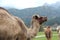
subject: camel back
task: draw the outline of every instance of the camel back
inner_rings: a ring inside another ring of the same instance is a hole
[[[20,30],[20,26],[15,18],[11,15],[9,13],[7,10],[1,7],[0,8],[0,38],[3,37],[3,38],[7,36],[11,37],[10,36],[12,37],[17,34],[18,34],[19,31],[20,33],[21,28]]]

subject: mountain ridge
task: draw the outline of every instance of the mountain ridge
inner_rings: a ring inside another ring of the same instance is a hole
[[[51,25],[49,23],[53,24],[52,25],[56,22],[54,21],[53,23],[50,22],[54,19],[58,19],[56,21],[59,21],[60,19],[59,20],[60,16],[60,10],[59,12],[60,8],[60,7],[58,7],[56,8],[51,5],[44,5],[42,6],[41,6],[33,8],[22,9],[22,10],[17,9],[13,8],[7,9],[10,13],[16,16],[18,16],[18,17],[23,19],[23,21],[27,24],[25,25],[29,25],[31,21],[32,16],[35,14],[39,14],[41,16],[47,16],[48,17],[48,21],[50,21],[45,24],[47,25]],[[57,5],[55,2],[54,6],[56,4],[57,6],[58,2]],[[60,24],[60,23],[57,22],[56,23]],[[60,5],[60,4],[59,3],[59,5]]]

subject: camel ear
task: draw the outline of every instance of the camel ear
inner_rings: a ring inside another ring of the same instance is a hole
[[[34,14],[33,17],[34,19],[38,19],[40,16],[38,14]]]
[[[38,17],[39,16],[35,15],[35,19],[38,19]]]

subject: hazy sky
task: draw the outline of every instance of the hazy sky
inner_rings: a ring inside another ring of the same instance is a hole
[[[0,0],[0,6],[10,7],[22,9],[27,8],[34,7],[41,6],[45,3],[51,4],[56,2],[59,1],[60,1],[60,0]]]

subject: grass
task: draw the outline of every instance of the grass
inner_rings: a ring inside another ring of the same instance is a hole
[[[52,31],[52,40],[58,40],[58,35],[55,35],[58,33],[56,31]],[[46,40],[46,39],[45,35],[44,37],[33,38],[33,40]],[[44,35],[44,32],[39,32],[37,35],[37,36]]]

